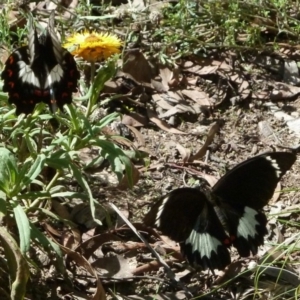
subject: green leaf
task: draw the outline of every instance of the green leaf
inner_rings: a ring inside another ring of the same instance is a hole
[[[108,80],[115,74],[116,70],[115,62],[112,60],[100,69],[95,79],[93,84],[92,93],[90,101],[91,101],[91,106],[93,107],[98,100],[99,95],[104,86],[105,82]]]
[[[76,192],[72,192],[66,191],[68,192],[60,192],[51,194],[51,197],[54,198],[62,197],[63,198],[79,198],[87,200],[88,198],[85,194]],[[51,189],[50,193],[52,191]]]
[[[20,248],[22,253],[24,254],[29,250],[30,246],[30,228],[29,221],[22,207],[18,204],[13,209],[13,210],[19,233],[20,241]]]
[[[35,140],[27,133],[24,137],[26,141],[27,146],[30,153],[35,156],[37,152],[37,145]]]
[[[108,125],[117,119],[120,115],[119,113],[115,112],[112,113],[108,115],[103,118],[98,122],[96,124],[97,129],[99,130],[104,129],[102,128]]]
[[[0,190],[7,194],[10,194],[11,190],[15,186],[18,173],[18,171],[15,157],[10,151],[5,148],[0,148]]]
[[[68,168],[69,165],[71,160],[69,156],[63,157],[56,156],[52,156],[52,157],[47,159],[46,162],[46,163],[48,166],[58,170],[62,170],[64,168]]]
[[[123,174],[124,168],[129,179],[128,180],[129,186],[131,187],[133,186],[132,175],[131,161],[129,159],[119,147],[115,144],[111,142],[105,140],[97,139],[94,144],[100,147],[101,147],[101,155],[109,160],[112,169],[116,174],[118,178],[119,181],[121,181]]]
[[[34,200],[38,198],[42,200],[43,199],[49,199],[51,196],[50,192],[42,191],[35,191],[33,192],[29,192],[20,194],[14,197],[18,200],[27,199],[29,199]]]
[[[40,215],[44,215],[58,221],[63,223],[68,226],[72,228],[74,228],[77,226],[73,222],[67,219],[65,219],[59,216],[47,209],[42,208],[38,208],[33,211],[35,211],[40,213]]]
[[[0,192],[0,219],[2,219],[5,215],[6,217],[7,211],[7,198],[5,193],[1,191]]]
[[[44,167],[46,159],[46,156],[43,154],[39,154],[33,163],[32,165],[31,158],[24,163],[22,168],[20,172],[20,175],[18,179],[18,184],[16,184],[15,190],[15,194],[19,193],[23,188],[32,183],[35,179],[41,172]]]
[[[100,225],[102,225],[102,222],[96,218],[96,216],[95,209],[96,211],[95,204],[95,199],[94,199],[90,188],[87,182],[84,178],[81,171],[73,164],[70,164],[70,167],[73,175],[82,188],[87,192],[89,198],[91,211],[93,218],[93,220],[99,224]]]

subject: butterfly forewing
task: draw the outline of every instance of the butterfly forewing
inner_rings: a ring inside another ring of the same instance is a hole
[[[296,160],[296,156],[294,153],[282,152],[274,152],[260,155],[247,160],[239,164],[224,175],[215,185],[212,190],[213,193],[228,203],[241,205],[259,209],[266,205],[273,195],[276,187],[282,177],[291,167]]]
[[[30,17],[28,21],[28,54],[29,61],[28,65],[32,66],[31,65],[35,62],[34,61],[40,54],[40,50],[37,32],[36,31],[34,27],[33,21],[34,20]]]
[[[54,11],[50,17],[47,31],[45,36],[38,38],[36,30],[34,27],[32,18],[29,19],[29,23],[28,46],[22,47],[13,52],[7,60],[1,76],[4,81],[3,91],[9,92],[9,102],[16,105],[16,114],[25,113],[25,114],[32,113],[36,104],[42,102],[48,104],[53,113],[58,106],[62,110],[64,104],[72,103],[72,93],[76,91],[77,87],[77,82],[80,75],[77,69],[76,63],[72,55],[66,49],[62,48],[56,35],[54,29]]]
[[[196,189],[190,188],[181,188],[172,191],[172,192],[158,201],[146,216],[144,220],[145,224],[150,226],[154,226],[161,230],[163,234],[167,235],[176,241],[180,243],[181,249],[183,253],[191,264],[198,265],[204,269],[209,268],[215,268],[222,269],[226,265],[230,263],[230,257],[227,248],[230,244],[229,239],[224,231],[220,222],[216,215],[212,206],[207,199],[205,194]]]
[[[236,166],[222,177],[212,189],[212,197],[217,208],[217,213],[227,231],[229,232],[234,248],[235,246],[241,256],[248,256],[251,254],[256,254],[259,246],[263,244],[264,236],[267,232],[266,227],[267,220],[265,215],[260,211],[268,202],[273,195],[276,187],[281,178],[291,167],[296,159],[295,153],[281,152],[273,152],[260,155],[252,158]]]
[[[49,21],[46,38],[44,44],[46,48],[51,48],[53,52],[53,57],[54,55],[56,64],[63,64],[63,60],[64,52],[67,51],[63,48],[62,47],[60,42],[56,34],[54,28],[55,28],[54,19],[55,15],[56,14],[52,13],[49,18]]]
[[[194,192],[194,189],[187,188],[175,189],[157,202],[155,204],[145,218],[144,222],[148,225],[152,226],[154,225],[158,228],[165,234],[169,236],[176,241],[180,242],[185,240],[189,235],[194,226],[199,215],[203,209],[203,207],[207,205],[205,195],[199,191]],[[178,224],[181,224],[181,229],[178,231]]]

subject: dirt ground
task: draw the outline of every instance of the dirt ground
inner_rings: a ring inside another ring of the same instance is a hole
[[[179,187],[210,187],[233,166],[260,153],[298,147],[300,143],[300,87],[298,63],[300,56],[297,47],[279,44],[278,50],[262,51],[232,51],[224,47],[206,49],[196,55],[187,55],[169,64],[165,64],[149,55],[143,46],[129,45],[119,62],[117,75],[106,83],[99,100],[99,118],[115,111],[121,112],[122,117],[103,132],[108,135],[112,133],[127,137],[127,141],[111,137],[128,154],[132,162],[134,187],[130,190],[125,179],[120,184],[105,160],[97,169],[86,170],[84,174],[92,188],[94,198],[109,211],[109,219],[100,207],[97,216],[106,226],[99,226],[92,219],[88,203],[82,203],[76,199],[64,200],[77,227],[70,229],[56,223],[43,223],[39,226],[64,247],[66,272],[62,272],[57,261],[55,267],[50,258],[35,246],[29,256],[39,263],[32,271],[26,299],[158,299],[297,299],[299,282],[299,207],[300,157],[284,177],[265,210],[268,217],[268,234],[265,238],[265,243],[255,257],[240,258],[233,248],[231,252],[232,263],[223,271],[213,273],[193,269],[184,259],[177,244],[153,229],[146,227],[142,220],[149,208],[156,199]],[[149,249],[113,210],[109,203],[114,203],[164,260],[172,271],[166,271],[151,254]],[[99,149],[83,149],[79,155],[83,165],[99,155]],[[53,199],[53,212],[61,209],[60,200]],[[1,286],[8,286],[8,282],[3,280]],[[76,182],[71,182],[76,190]]]
[[[86,176],[92,187],[94,196],[101,205],[106,205],[111,214],[111,225],[102,227],[93,222],[88,204],[77,203],[75,198],[70,204],[72,220],[79,226],[72,233],[68,230],[60,232],[60,242],[72,259],[66,259],[67,274],[59,273],[43,252],[33,248],[32,257],[40,259],[40,270],[34,270],[30,280],[27,299],[106,299],[114,298],[123,299],[185,299],[195,297],[207,299],[254,299],[259,293],[265,300],[285,292],[283,299],[291,297],[299,285],[298,270],[299,253],[298,249],[299,193],[298,189],[300,164],[298,159],[284,177],[273,198],[265,209],[269,220],[265,245],[260,248],[258,256],[241,259],[232,248],[231,254],[232,262],[224,271],[213,273],[193,269],[185,262],[176,243],[145,226],[142,221],[145,214],[155,200],[176,188],[187,186],[210,187],[233,166],[255,155],[268,151],[283,151],[287,148],[296,148],[299,144],[300,131],[299,122],[300,104],[298,83],[285,74],[290,70],[286,65],[286,61],[293,62],[297,53],[289,56],[278,53],[264,54],[257,53],[256,62],[252,60],[253,55],[243,55],[243,60],[250,60],[243,64],[237,57],[235,65],[229,65],[232,59],[226,50],[216,55],[203,59],[188,57],[175,68],[154,64],[150,65],[145,55],[138,51],[129,52],[135,65],[122,70],[106,84],[100,100],[117,95],[123,95],[101,108],[99,114],[103,116],[112,111],[121,111],[123,118],[106,129],[106,133],[112,132],[125,136],[129,141],[115,140],[127,153],[132,155],[134,188],[130,191],[126,182],[119,183],[110,168],[101,166],[96,170],[87,170]],[[111,208],[108,203],[114,203],[144,236],[170,267],[177,281],[171,280],[170,276],[150,253],[149,249]],[[84,163],[98,155],[98,149],[81,150],[81,158]],[[275,259],[281,260],[263,270],[253,268],[258,264],[266,265]],[[277,65],[270,71],[267,62],[277,56]],[[98,218],[105,221],[105,215],[100,208]],[[44,224],[44,229],[53,234],[49,224]],[[151,75],[145,78],[145,65]],[[81,239],[81,244],[74,246]]]
[[[257,154],[269,151],[283,151],[287,148],[298,147],[300,132],[295,125],[299,117],[299,98],[292,90],[297,87],[285,82],[283,74],[270,72],[266,68],[248,65],[252,73],[234,69],[241,79],[235,86],[231,81],[235,74],[225,76],[220,69],[213,68],[216,63],[222,70],[227,59],[220,62],[210,59],[211,67],[215,73],[211,76],[197,74],[193,72],[184,72],[184,67],[180,70],[179,77],[184,77],[184,81],[192,84],[169,89],[163,93],[155,91],[155,95],[173,97],[186,89],[200,91],[206,91],[206,84],[216,87],[214,91],[206,94],[208,101],[215,101],[215,105],[201,106],[201,111],[195,114],[188,112],[172,114],[172,118],[158,118],[146,125],[138,126],[139,135],[134,131],[131,137],[133,142],[149,154],[149,158],[135,162],[139,175],[139,179],[132,191],[119,192],[103,190],[107,201],[115,203],[136,226],[149,237],[149,231],[140,223],[147,209],[156,198],[167,193],[176,188],[186,186],[202,186],[208,183],[212,185],[233,166]],[[193,270],[181,257],[177,245],[166,237],[156,235],[156,239],[150,238],[151,245],[166,259],[172,270],[194,297],[200,295],[206,299],[253,299],[256,287],[265,298],[274,297],[284,289],[293,291],[299,283],[296,277],[298,251],[293,252],[293,267],[286,263],[283,274],[288,270],[294,274],[292,279],[288,276],[278,277],[278,272],[271,269],[260,275],[248,271],[253,264],[262,262],[269,253],[270,257],[285,255],[286,260],[288,256],[282,249],[273,254],[271,250],[274,246],[288,240],[297,244],[297,232],[299,193],[298,189],[300,160],[297,160],[290,171],[285,175],[274,196],[265,210],[269,216],[268,233],[265,245],[261,247],[257,256],[244,259],[239,258],[236,252],[232,250],[232,264],[223,272],[218,272],[215,277],[210,273]],[[182,286],[169,286],[166,282],[166,273],[153,259],[145,248],[130,230],[121,233],[122,240],[121,245],[117,243],[110,250],[120,247],[116,260],[121,267],[118,274],[114,274],[113,287],[122,299],[130,295],[130,299],[153,299],[148,295],[155,295],[156,299],[184,299],[187,295]],[[208,145],[204,145],[209,131],[213,124],[217,124],[218,128]],[[179,101],[190,107],[194,104],[193,100],[183,96]],[[219,102],[214,100],[213,95],[222,93],[219,89],[223,85],[223,97]],[[200,149],[204,150],[201,158],[190,160]],[[203,67],[198,60],[195,65],[201,70],[209,67],[206,60]],[[149,117],[149,108],[147,113],[139,107],[136,111],[141,115]],[[158,104],[154,104],[152,93],[151,103],[154,111],[159,114]],[[112,283],[112,277],[108,281],[103,278],[103,282],[107,289]],[[134,275],[135,280],[130,276],[130,282],[126,281],[124,273]],[[137,119],[135,113],[124,114]],[[167,72],[160,70],[160,77]],[[213,289],[220,284],[224,284],[221,288]],[[118,225],[117,234],[122,231]],[[190,61],[183,65],[193,65]],[[274,283],[280,277],[279,284]],[[124,116],[123,123],[128,121]],[[227,279],[231,282],[226,285]]]

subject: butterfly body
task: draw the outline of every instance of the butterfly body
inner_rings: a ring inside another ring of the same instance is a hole
[[[64,104],[68,104],[72,102],[72,93],[76,91],[79,74],[74,58],[66,49],[62,48],[58,39],[54,31],[54,14],[52,13],[49,20],[49,24],[45,34],[39,38],[31,20],[29,24],[28,46],[24,46],[19,48],[12,53],[7,60],[1,76],[4,81],[3,91],[8,92],[9,96],[9,102],[16,105],[16,114],[24,113],[27,114],[32,113],[36,104],[42,102],[48,104],[52,112],[56,111],[57,107],[62,110]]]
[[[264,236],[267,232],[266,225],[268,220],[262,210],[272,196],[278,183],[283,175],[290,169],[296,159],[296,154],[285,152],[271,152],[254,157],[241,163],[224,175],[208,193],[192,188],[182,188],[176,189],[155,203],[144,220],[147,225],[155,226],[175,241],[179,242],[183,253],[191,264],[200,266],[204,269],[224,269],[231,261],[227,247],[234,246],[240,255],[244,257],[257,253],[258,247],[264,243]]]

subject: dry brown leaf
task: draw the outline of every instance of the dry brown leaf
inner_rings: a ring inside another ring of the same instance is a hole
[[[217,66],[207,65],[209,66],[204,67],[201,65],[192,63],[192,65],[191,66],[189,61],[188,63],[188,67],[185,68],[184,67],[184,71],[192,73],[199,75],[202,75],[213,74],[217,72],[218,68]],[[185,67],[185,63],[184,66]]]
[[[150,164],[150,166],[143,167],[139,168],[139,171],[142,172],[153,170],[160,169],[158,168],[162,168],[164,167],[164,163],[153,163],[155,164]]]
[[[224,283],[240,274],[243,269],[244,269],[243,264],[241,261],[231,263],[228,267],[226,267],[225,271],[221,271],[219,272],[219,276],[214,282],[215,285],[220,285]]]
[[[155,101],[156,105],[166,110],[168,110],[172,108],[173,106],[170,104],[165,100],[163,99],[165,98],[161,96],[163,95],[155,94],[153,96],[152,94],[152,99]]]
[[[92,228],[87,231],[82,233],[82,243],[83,243],[88,240],[89,240],[95,236],[96,234],[97,236],[96,230],[97,232],[97,227],[93,227],[95,228]]]
[[[61,245],[60,246],[60,247],[64,253],[68,255],[68,258],[72,259],[79,266],[83,267],[88,273],[95,278],[96,282],[96,291],[92,297],[89,299],[94,300],[106,300],[106,295],[100,280],[98,277],[97,273],[93,267],[91,265],[81,254]]]
[[[251,91],[248,81],[244,77],[243,75],[234,71],[231,66],[224,62],[219,61],[211,59],[198,59],[193,65],[189,61],[186,65],[186,67],[184,63],[184,70],[201,76],[211,74],[217,74],[223,78],[231,81],[237,85],[237,91],[238,98],[242,99],[246,99],[250,95]],[[217,101],[219,105],[223,101]],[[210,101],[209,105],[214,102],[215,101]],[[201,100],[201,95],[199,95],[199,96]],[[219,99],[224,97],[218,97]]]
[[[211,106],[214,101],[211,100],[207,93],[203,92],[204,91],[192,90],[182,90],[181,93],[197,103],[202,106]]]
[[[242,74],[232,74],[234,75],[230,76],[230,80],[237,84],[238,84],[238,94],[241,99],[245,99],[249,96],[251,92],[250,87],[248,81],[243,78],[245,77],[240,75]]]
[[[135,127],[128,125],[126,125],[133,133],[137,141],[137,145],[138,149],[140,147],[145,147],[145,140],[143,136],[140,132],[140,131],[135,128]]]
[[[202,158],[205,154],[209,145],[210,145],[213,140],[213,139],[215,135],[219,130],[219,126],[217,122],[216,122],[214,123],[213,123],[208,133],[206,140],[204,144],[198,152],[194,155],[190,157],[190,161],[194,161],[194,160]]]
[[[270,202],[269,201],[269,205],[271,201],[271,203],[276,203],[280,197],[281,188],[281,184],[279,181],[278,183],[275,190],[272,198]]]
[[[207,58],[202,58],[195,61],[197,62],[191,64],[191,62],[184,63],[184,71],[186,71],[199,75],[217,74],[217,71],[221,70],[227,73],[228,72],[232,70],[232,69],[227,63]]]
[[[167,91],[163,85],[162,82],[154,79],[152,79],[151,82],[152,87],[156,90],[154,91],[160,92],[158,93],[163,93]]]
[[[161,264],[159,261],[155,260],[148,263],[142,265],[138,267],[134,270],[132,271],[133,275],[137,276],[142,274],[154,271],[156,271],[163,266]],[[173,260],[168,259],[164,261],[165,263],[166,264],[172,266],[174,262],[174,260]]]
[[[122,239],[116,235],[111,233],[101,233],[101,234],[93,236],[93,237],[84,241],[76,250],[76,251],[81,253],[87,260],[94,259],[95,256],[99,256],[101,255],[97,253],[103,244],[108,242],[117,241],[122,241]]]
[[[195,112],[192,107],[188,105],[178,104],[159,116],[159,118],[168,118],[174,115],[178,114],[185,113],[189,112],[195,114]]]
[[[166,68],[160,68],[159,70],[159,74],[162,80],[162,84],[164,89],[164,91],[168,91],[169,89],[169,84],[171,80],[173,77],[173,73],[169,68],[165,67]]]
[[[185,103],[187,102],[185,101],[183,96],[181,95],[180,94],[180,93],[172,91],[168,91],[167,93],[163,94],[162,93],[162,97],[167,101],[175,104],[186,102]]]
[[[270,99],[270,93],[268,91],[264,91],[258,90],[260,91],[256,91],[252,92],[252,97],[253,99],[268,100]]]
[[[57,215],[64,219],[69,220],[70,220],[70,214],[68,208],[64,205],[63,205],[58,201],[56,199],[52,199],[51,201],[51,205]]]
[[[123,124],[135,127],[142,127],[147,125],[148,123],[148,121],[146,117],[145,116],[135,112],[131,112],[129,115],[125,114],[123,115],[122,122]]]
[[[270,100],[278,100],[287,99],[298,96],[300,93],[300,87],[290,85],[282,83],[283,82],[277,82],[274,88],[270,94]]]
[[[211,187],[213,187],[218,181],[218,180],[215,176],[204,173],[202,176],[202,178],[203,178],[208,182]]]
[[[75,249],[81,242],[81,234],[79,230],[75,228],[75,226],[70,230],[72,231],[67,230],[63,231],[59,231],[53,227],[48,223],[45,222],[44,225],[45,230],[47,231],[49,235],[51,235],[54,240],[60,241],[60,243],[64,246],[69,248],[70,249]]]
[[[101,257],[97,259],[92,263],[92,267],[96,269],[99,275],[101,273],[101,277],[105,277],[121,279],[133,276],[132,271],[136,266],[137,264],[136,260],[131,257],[129,258],[125,258],[121,255],[116,255],[112,256],[106,257]]]
[[[159,119],[154,111],[150,109],[147,109],[147,113],[150,120],[152,122],[158,126],[161,129],[168,132],[176,134],[187,134],[175,128],[173,128],[168,124],[164,121]]]
[[[116,79],[112,80],[108,80],[108,81],[104,83],[104,86],[102,90],[102,93],[107,94],[118,93],[120,90],[121,83],[119,81],[121,80],[117,80]]]
[[[152,75],[152,70],[147,60],[143,54],[143,53],[138,50],[133,50],[126,53],[124,57],[124,64],[122,69],[124,73],[129,74],[132,78],[133,76],[134,80],[141,84],[146,83],[150,84],[151,83]]]
[[[120,190],[125,190],[132,187],[131,186],[129,183],[128,177],[126,173],[121,180],[117,187]],[[140,177],[140,173],[138,169],[131,163],[132,175],[131,179],[133,187],[136,183],[137,183]]]
[[[111,136],[108,138],[120,144],[121,145],[125,146],[132,149],[133,148],[134,148],[133,142],[132,142],[129,140],[121,136]]]
[[[176,148],[179,152],[182,158],[184,163],[189,161],[190,155],[191,155],[191,151],[188,149],[187,149],[181,145],[177,143],[176,144]]]

